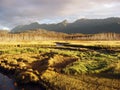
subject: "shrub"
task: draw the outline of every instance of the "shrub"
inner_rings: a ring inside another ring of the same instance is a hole
[[[88,71],[86,67],[84,62],[75,62],[69,65],[65,68],[63,70],[64,73],[69,74],[79,74],[86,73]]]

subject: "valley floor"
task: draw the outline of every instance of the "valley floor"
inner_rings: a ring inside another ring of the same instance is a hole
[[[0,68],[2,73],[11,74],[13,74],[13,78],[15,79],[17,83],[22,84],[36,83],[44,86],[45,88],[53,90],[105,90],[119,90],[120,88],[120,41],[47,41],[40,41],[38,42],[30,42],[14,43],[12,42],[8,44],[9,43],[1,43],[0,46]]]

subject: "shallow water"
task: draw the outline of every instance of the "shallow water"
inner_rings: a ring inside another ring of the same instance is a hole
[[[11,79],[5,75],[0,73],[0,90],[45,90],[39,85],[28,85],[30,84],[26,85],[18,85]]]

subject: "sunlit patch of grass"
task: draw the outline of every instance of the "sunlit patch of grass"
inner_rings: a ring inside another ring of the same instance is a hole
[[[120,69],[119,71],[120,67],[119,60],[117,62],[117,60],[113,62],[106,60],[101,60],[97,61],[93,60],[85,60],[81,61],[77,61],[70,64],[66,66],[63,70],[64,73],[67,74],[72,75],[87,74],[95,74],[104,73],[102,72],[107,73],[116,74],[120,74]]]

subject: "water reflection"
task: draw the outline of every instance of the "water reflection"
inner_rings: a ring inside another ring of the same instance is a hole
[[[5,75],[4,75],[0,73],[0,90],[44,90],[44,88],[43,88],[39,85],[31,85],[33,84],[29,85],[19,85],[11,79]]]
[[[0,90],[15,90],[15,87],[13,83],[14,83],[13,80],[4,75],[0,73]]]

